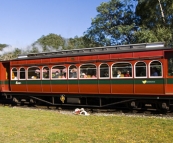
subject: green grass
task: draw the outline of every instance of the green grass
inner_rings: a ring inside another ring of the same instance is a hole
[[[65,115],[58,112],[53,111],[37,110],[16,108],[0,107],[0,142],[5,143],[67,143],[103,143],[152,143],[173,143],[173,119],[156,118],[142,117],[132,117],[115,115],[109,116],[100,116],[92,115],[88,116],[70,115]]]

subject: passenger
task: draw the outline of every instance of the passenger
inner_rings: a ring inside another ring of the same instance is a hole
[[[70,70],[70,74],[69,72],[70,76],[68,77],[73,78],[77,78],[77,69],[76,68],[72,68],[74,69]]]
[[[36,76],[31,76],[31,79],[36,79]]]
[[[158,76],[158,73],[156,67],[155,67],[151,69],[151,76]]]
[[[52,78],[59,78],[60,77],[60,73],[57,71],[56,70],[54,77]]]
[[[15,75],[14,80],[17,80],[17,77]]]
[[[127,77],[130,77],[130,75],[129,71],[126,71],[126,74],[123,76]]]
[[[121,74],[120,77],[124,77],[124,74]]]
[[[91,78],[96,78],[95,74],[94,76],[93,74]]]
[[[121,71],[119,69],[117,72],[117,78],[120,78],[121,76]]]
[[[82,73],[81,76],[81,78],[87,78],[87,75],[84,73]]]

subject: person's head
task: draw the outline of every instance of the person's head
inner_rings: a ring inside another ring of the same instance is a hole
[[[121,74],[121,71],[119,70],[118,69],[117,74]]]
[[[55,73],[57,76],[59,74],[57,70]]]

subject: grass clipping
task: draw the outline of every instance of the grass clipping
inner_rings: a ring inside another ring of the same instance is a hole
[[[88,116],[81,116],[62,114],[58,112],[41,110],[25,109],[18,108],[0,107],[0,142],[5,143],[54,143],[84,143],[93,142],[104,143],[108,142],[123,143],[163,143],[161,142],[172,143],[173,141],[173,119],[160,118],[138,117],[132,117],[116,115],[106,116],[98,116],[94,115]]]

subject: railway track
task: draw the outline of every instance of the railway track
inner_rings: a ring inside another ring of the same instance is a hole
[[[172,118],[173,120],[173,112],[161,112],[153,110],[138,110],[120,109],[105,109],[89,108],[85,108],[85,111],[89,113],[90,115],[107,116],[115,115],[128,116],[146,117],[151,117],[168,118]],[[10,108],[20,108],[34,110],[42,110],[58,112],[64,114],[72,115],[75,109],[75,107],[64,107],[46,106],[34,106],[25,104],[23,105],[16,105],[5,103],[7,104],[1,103],[0,105],[1,107],[8,106]]]

